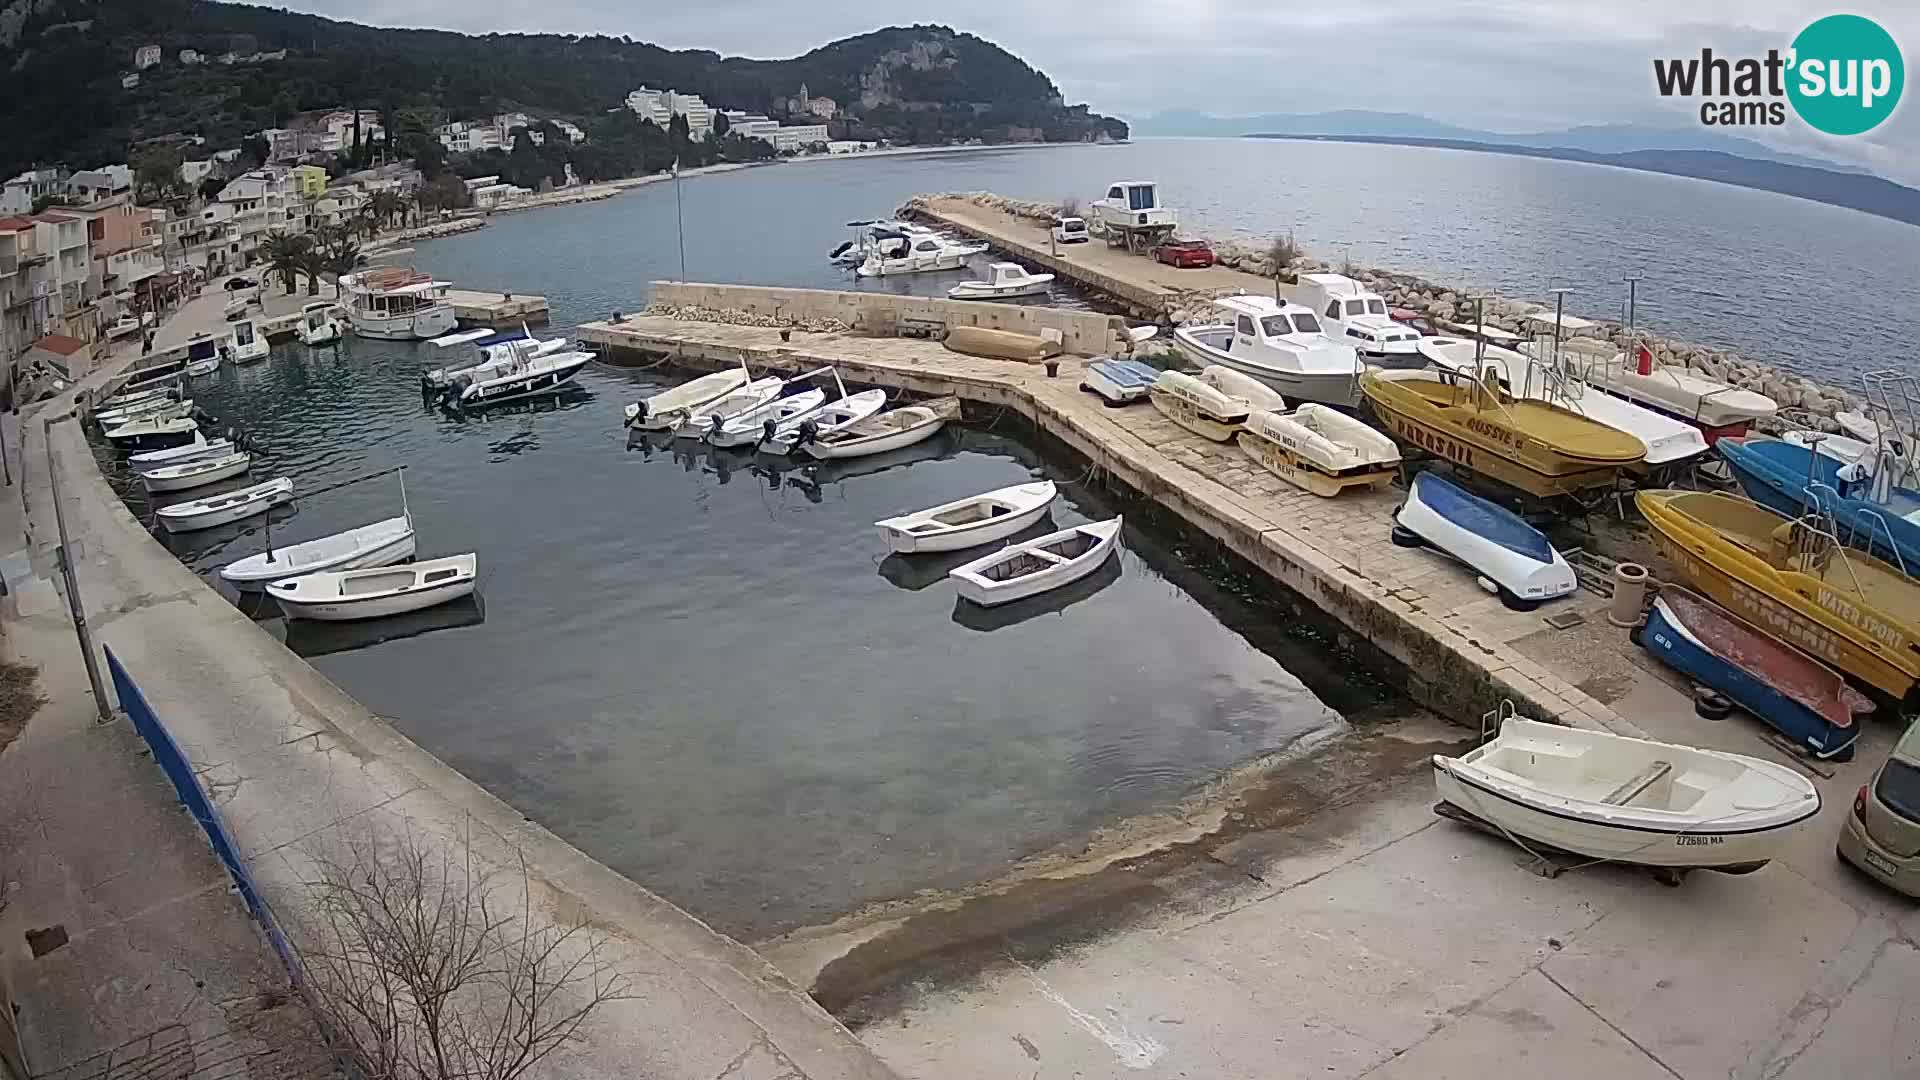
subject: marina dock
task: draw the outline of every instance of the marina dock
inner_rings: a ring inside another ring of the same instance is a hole
[[[1117,482],[1226,547],[1402,668],[1404,686],[1414,700],[1456,720],[1486,714],[1507,698],[1529,715],[1578,726],[1636,734],[1638,727],[1575,683],[1606,667],[1591,654],[1599,641],[1618,658],[1613,667],[1633,664],[1625,633],[1606,626],[1601,598],[1588,592],[1533,614],[1510,611],[1478,587],[1473,575],[1433,552],[1397,548],[1388,536],[1398,494],[1356,492],[1326,500],[1293,487],[1256,465],[1236,445],[1212,443],[1174,424],[1148,404],[1113,410],[1079,388],[1086,360],[1064,355],[1053,378],[1039,365],[962,356],[933,341],[839,333],[808,333],[770,328],[637,316],[582,325],[580,340],[636,362],[661,357],[697,370],[747,363],[751,368],[790,373],[835,364],[849,381],[919,394],[958,396],[988,418],[1001,409],[1016,413]],[[751,309],[753,288],[654,283],[655,301],[680,295],[674,290],[726,290],[733,307]],[[1587,627],[1556,631],[1542,616],[1584,614]]]
[[[549,322],[548,298],[539,295],[505,292],[492,292],[463,289],[449,289],[447,299],[453,305],[461,327],[485,326],[504,328],[524,323],[537,325]]]

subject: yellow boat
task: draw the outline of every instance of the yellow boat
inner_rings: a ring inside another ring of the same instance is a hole
[[[1488,383],[1418,370],[1368,371],[1360,379],[1361,388],[1379,418],[1404,442],[1535,496],[1550,497],[1614,485],[1623,470],[1644,460],[1645,446],[1639,439],[1543,401],[1514,398],[1500,389],[1491,368]]]
[[[1807,519],[1791,520],[1745,498],[1727,494],[1669,490],[1637,493],[1636,502],[1683,582],[1752,623],[1903,704],[1920,678],[1920,584],[1893,566],[1839,544],[1830,532]]]

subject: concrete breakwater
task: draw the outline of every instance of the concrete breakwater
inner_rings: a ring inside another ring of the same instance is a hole
[[[1844,409],[1862,410],[1866,403],[1861,391],[1817,383],[1773,364],[1707,345],[1656,334],[1641,327],[1632,336],[1650,350],[1657,365],[1688,368],[1773,398],[1783,409],[1796,410],[1801,423],[1828,431],[1839,431],[1833,415]],[[1335,265],[1302,253],[1277,270],[1282,281],[1300,273],[1344,272],[1380,294],[1389,303],[1440,320],[1466,322],[1475,317],[1469,297],[1481,295],[1460,287],[1433,282],[1412,274],[1379,268]],[[940,207],[964,204],[1006,216],[1036,228],[1036,243],[1047,242],[1039,229],[1064,211],[1060,205],[1005,197],[988,191],[917,195],[900,208],[901,214],[940,217]],[[1272,251],[1227,239],[1210,243],[1221,266],[1272,282],[1277,275]],[[1527,336],[1527,315],[1552,311],[1551,304],[1483,295],[1481,314],[1487,325]],[[1596,327],[1572,336],[1591,339],[1597,348],[1623,351],[1630,344],[1628,329],[1617,321],[1595,319]],[[1177,298],[1163,314],[1176,325],[1202,316],[1205,297],[1194,295]]]

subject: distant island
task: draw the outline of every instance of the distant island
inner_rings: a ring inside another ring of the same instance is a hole
[[[1461,139],[1401,135],[1311,134],[1249,132],[1250,138],[1367,143],[1441,148],[1590,163],[1700,179],[1779,193],[1860,211],[1912,224],[1920,224],[1920,190],[1862,173],[1751,158],[1717,150],[1647,149],[1605,153],[1560,147],[1539,147]]]

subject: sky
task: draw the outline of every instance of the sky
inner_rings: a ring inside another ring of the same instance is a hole
[[[1220,116],[1353,109],[1410,112],[1465,126],[1504,131],[1541,131],[1582,124],[1629,123],[1695,127],[1698,107],[1663,102],[1654,90],[1651,59],[1695,55],[1706,45],[1727,56],[1758,56],[1771,46],[1784,49],[1803,26],[1838,9],[1874,18],[1901,44],[1909,65],[1920,64],[1920,2],[1877,0],[1841,8],[1795,0],[1498,0],[1458,3],[1377,0],[1369,4],[1280,5],[1267,0],[1107,0],[1098,4],[1035,4],[1028,0],[977,0],[961,6],[927,0],[852,0],[803,7],[771,0],[708,0],[698,5],[639,5],[619,0],[277,0],[296,10],[376,25],[442,28],[472,33],[509,31],[622,35],[672,48],[699,48],[758,58],[782,58],[885,25],[940,22],[994,41],[1051,77],[1070,102],[1088,102],[1097,112],[1134,117],[1182,107]],[[1748,128],[1735,132],[1783,149],[1856,164],[1906,183],[1920,181],[1920,92],[1912,90],[1893,117],[1865,136],[1829,138],[1793,120],[1784,128]]]

